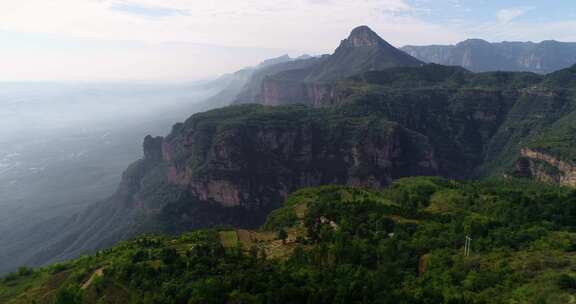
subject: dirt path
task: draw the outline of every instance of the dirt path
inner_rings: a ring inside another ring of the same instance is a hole
[[[101,277],[103,274],[103,268],[99,268],[93,273],[89,280],[88,280],[82,285],[81,289],[84,290],[90,287],[93,282],[96,278]]]

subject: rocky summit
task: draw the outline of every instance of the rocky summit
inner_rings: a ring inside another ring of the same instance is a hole
[[[341,42],[340,48],[351,48],[372,47],[376,47],[387,44],[382,38],[371,29],[367,26],[359,26],[351,32],[349,37]]]
[[[419,66],[422,62],[394,47],[387,42],[366,26],[362,26],[353,30],[348,38],[342,41],[340,45],[332,55],[326,57],[324,61],[310,71],[310,73],[303,79],[308,82],[327,82],[345,78],[363,72],[373,70],[380,70],[393,67],[408,66]]]
[[[255,76],[245,87],[235,100],[235,103],[263,103],[269,105],[281,105],[299,103],[306,101],[317,100],[329,93],[330,84],[334,82],[363,72],[386,69],[391,67],[418,66],[424,63],[392,46],[379,36],[367,26],[360,26],[352,31],[348,38],[344,39],[333,54],[317,57],[298,59],[266,68],[256,72]]]

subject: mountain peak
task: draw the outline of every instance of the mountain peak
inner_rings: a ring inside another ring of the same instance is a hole
[[[258,64],[257,68],[262,68],[277,64],[289,61],[293,60],[292,59],[289,55],[285,54],[285,55],[278,57],[265,60],[259,64]]]
[[[482,39],[474,38],[470,38],[472,39],[467,39],[457,44],[457,46],[474,46],[485,45],[489,45],[491,44],[487,41]]]
[[[373,31],[370,27],[364,25],[356,28],[352,31],[350,35],[347,39],[343,40],[341,46],[352,47],[372,47],[380,45],[385,42],[380,36]]]
[[[313,81],[327,82],[348,77],[369,71],[376,70],[381,70],[393,67],[418,66],[422,64],[422,62],[399,50],[385,41],[377,34],[367,26],[361,26],[354,29],[348,38],[343,40],[340,45],[332,55],[324,57],[320,65],[315,69],[306,77],[306,81]]]

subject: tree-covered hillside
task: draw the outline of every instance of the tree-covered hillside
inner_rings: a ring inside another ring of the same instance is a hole
[[[300,190],[289,197],[282,208],[273,212],[260,230],[252,231],[223,228],[186,233],[178,237],[150,236],[141,237],[77,260],[36,270],[23,269],[2,279],[0,286],[0,302],[5,303],[572,303],[576,296],[576,190],[516,180],[499,180],[479,182],[459,182],[435,178],[420,177],[399,180],[382,192],[339,186],[327,186]],[[465,255],[465,236],[472,237],[469,255]]]

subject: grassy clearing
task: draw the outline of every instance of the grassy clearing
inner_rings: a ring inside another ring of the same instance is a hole
[[[269,258],[282,259],[287,257],[292,253],[293,249],[297,246],[295,242],[297,238],[297,236],[302,234],[301,229],[289,229],[287,232],[288,236],[285,241],[278,239],[278,236],[276,232],[268,231],[253,231],[240,229],[236,232],[244,250],[251,250],[255,248],[259,251],[264,251]]]
[[[41,285],[48,280],[49,276],[46,272],[35,272],[28,275],[23,276],[19,276],[13,279],[9,280],[5,280],[3,284],[0,284],[0,303],[29,303],[21,299],[17,299],[18,296],[29,292],[33,292],[36,287]]]
[[[223,247],[228,248],[236,247],[239,241],[237,231],[233,230],[229,231],[223,231],[219,232],[220,240]]]

